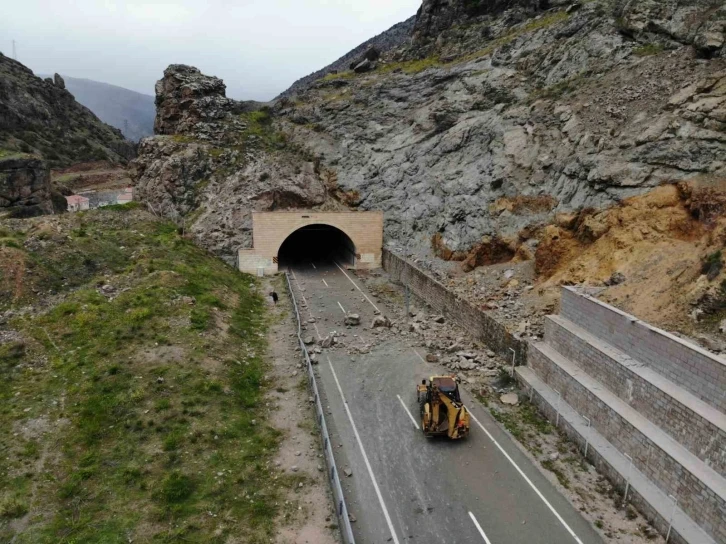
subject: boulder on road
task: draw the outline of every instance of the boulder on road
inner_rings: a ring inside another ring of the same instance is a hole
[[[346,316],[344,323],[347,326],[356,326],[360,325],[361,321],[360,314],[350,313]]]
[[[519,399],[517,394],[515,393],[508,393],[501,396],[500,399],[503,404],[512,405],[510,406],[515,406],[519,404]]]
[[[380,315],[375,317],[372,323],[371,328],[376,328],[385,327],[390,328],[392,325],[391,321],[386,316]]]
[[[303,341],[305,345],[311,345],[315,343],[314,337],[311,335],[307,335],[309,336],[304,337]]]

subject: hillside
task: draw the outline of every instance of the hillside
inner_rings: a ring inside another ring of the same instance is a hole
[[[120,130],[127,139],[137,141],[153,134],[153,125],[155,113],[154,97],[109,84],[91,80],[63,76],[66,88],[78,102],[90,110],[102,121]]]
[[[67,89],[61,76],[44,80],[34,75],[30,69],[0,53],[0,149],[41,155],[51,167],[60,167],[93,160],[107,160],[117,163],[124,163],[135,156],[135,145],[123,137],[120,131],[102,122],[89,110],[77,102]]]
[[[163,542],[268,542],[279,528],[275,522],[289,504],[290,512],[298,510],[294,497],[288,495],[306,476],[271,468],[282,437],[270,424],[270,411],[263,400],[268,390],[265,330],[267,325],[263,301],[254,279],[240,274],[178,235],[176,227],[130,205],[78,214],[0,222],[0,456],[0,541],[19,544]]]
[[[350,64],[372,47],[381,52],[389,52],[404,45],[411,37],[416,18],[414,15],[407,20],[397,24],[386,31],[363,43],[329,65],[296,81],[291,87],[279,95],[277,99],[283,98],[307,90],[315,81],[326,76],[331,73],[344,72],[349,70]]]
[[[526,261],[538,282],[580,282],[603,286],[603,274],[618,272],[619,264],[575,275],[555,274],[569,265],[579,250],[598,248],[554,243],[549,226],[579,229],[578,219],[611,209],[614,218],[623,202],[668,185],[721,187],[726,175],[726,69],[723,3],[700,0],[632,3],[619,0],[596,0],[578,3],[518,0],[475,2],[456,0],[444,5],[433,0],[422,3],[409,39],[357,72],[346,70],[328,74],[276,101],[270,108],[249,113],[224,97],[223,82],[195,71],[193,77],[178,74],[179,67],[170,67],[158,88],[158,119],[180,119],[180,112],[189,112],[190,119],[166,125],[164,135],[146,141],[135,164],[138,193],[157,210],[187,227],[204,246],[231,261],[237,248],[251,246],[251,211],[296,208],[384,210],[386,244],[442,275],[462,275],[474,287],[483,277],[471,273],[480,267]],[[697,276],[701,261],[722,244],[712,225],[702,225],[687,235],[671,229],[662,243],[695,240],[699,249],[689,257],[687,277]],[[683,319],[690,310],[679,303],[668,325],[692,332]],[[628,273],[628,287],[635,290],[649,279],[641,274]],[[551,258],[538,247],[571,256],[543,266]],[[168,84],[186,78],[174,97],[165,92]],[[515,330],[525,320],[528,316],[511,311]],[[599,238],[585,235],[578,243],[592,244]],[[668,275],[657,289],[668,290]],[[681,215],[686,204],[671,205]],[[628,271],[638,263],[623,261]]]

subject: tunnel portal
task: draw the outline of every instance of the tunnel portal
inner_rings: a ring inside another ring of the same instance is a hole
[[[321,224],[315,224],[303,227],[297,230],[285,239],[278,252],[278,267],[292,267],[304,264],[336,261],[344,265],[355,266],[356,249],[353,241],[341,230],[332,226]]]
[[[241,271],[258,275],[278,273],[279,266],[293,266],[297,263],[336,259],[341,265],[356,269],[373,269],[381,267],[383,246],[383,213],[379,211],[354,211],[320,212],[300,210],[267,212],[252,212],[252,229],[253,247],[241,248],[238,252],[237,265]]]

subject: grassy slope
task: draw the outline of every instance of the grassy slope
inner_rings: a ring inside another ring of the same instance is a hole
[[[296,483],[274,472],[270,462],[279,441],[278,433],[268,426],[263,402],[264,308],[251,277],[241,275],[177,235],[176,230],[132,206],[0,225],[0,310],[35,305],[32,313],[17,312],[6,327],[15,331],[0,344],[0,456],[4,461],[0,470],[0,542],[30,543],[225,542],[269,542],[283,489]]]

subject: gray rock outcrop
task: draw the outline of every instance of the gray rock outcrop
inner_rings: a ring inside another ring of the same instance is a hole
[[[39,158],[28,155],[16,154],[0,157],[0,216],[5,216],[21,218],[58,213],[65,211],[65,200],[54,193],[51,186],[50,171],[46,163]]]

